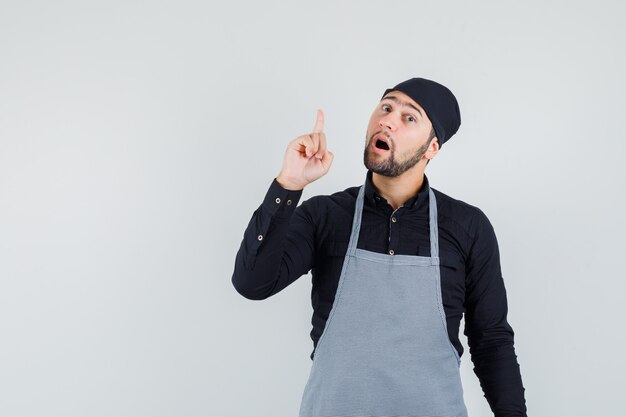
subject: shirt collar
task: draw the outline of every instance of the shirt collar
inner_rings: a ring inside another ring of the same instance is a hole
[[[364,193],[365,199],[368,202],[372,203],[372,205],[376,207],[381,204],[384,205],[388,204],[385,198],[378,194],[373,184],[372,180],[373,172],[368,169],[366,177]],[[427,177],[424,173],[424,177],[422,186],[415,195],[405,202],[403,206],[409,209],[417,207],[415,203],[425,201],[428,199],[429,182]]]

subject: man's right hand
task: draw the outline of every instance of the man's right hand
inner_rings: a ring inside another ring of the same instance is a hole
[[[289,143],[284,157],[283,166],[280,173],[276,178],[277,182],[284,188],[290,190],[302,190],[305,186],[326,174],[330,168],[335,155],[327,149],[325,132],[323,132],[324,116],[322,110],[317,110],[317,119],[312,133],[300,136]]]

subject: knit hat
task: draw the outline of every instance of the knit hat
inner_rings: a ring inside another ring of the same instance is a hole
[[[456,133],[461,123],[460,111],[457,100],[451,91],[446,87],[436,82],[422,78],[412,78],[398,84],[394,87],[386,90],[381,99],[391,91],[399,91],[406,94],[422,107],[431,121],[437,137],[440,147]]]

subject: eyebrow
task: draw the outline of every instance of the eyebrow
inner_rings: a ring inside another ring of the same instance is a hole
[[[409,107],[415,110],[423,117],[423,115],[421,111],[416,107],[410,103],[402,101],[400,99],[395,96],[390,95],[392,96],[387,96],[382,100],[388,99],[393,101],[396,103],[401,105],[405,107]]]

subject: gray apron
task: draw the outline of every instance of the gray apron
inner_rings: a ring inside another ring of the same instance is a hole
[[[441,293],[438,241],[437,206],[433,191],[429,187],[429,207],[431,256],[391,255],[357,249],[363,206],[364,186],[361,186],[358,194],[350,239],[331,312],[316,348],[309,378],[305,387],[300,408],[299,417],[467,417],[460,375],[460,360],[458,353],[449,340]]]

